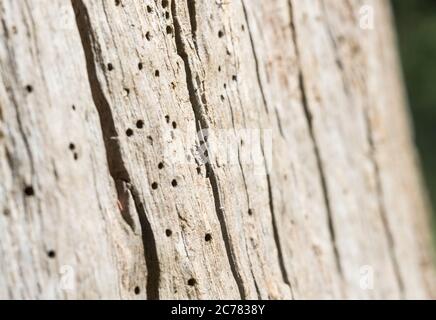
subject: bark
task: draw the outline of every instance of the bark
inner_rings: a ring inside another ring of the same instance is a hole
[[[216,0],[113,0],[3,0],[0,4],[0,182],[0,298],[9,299],[112,299],[365,299],[434,298],[436,293],[427,207],[416,158],[399,68],[389,3],[385,0],[300,0]],[[359,10],[369,4],[375,11],[375,28],[368,30],[359,25]],[[211,134],[205,142],[204,131],[227,133],[230,144]],[[236,141],[232,161],[228,162],[222,150]],[[240,132],[254,133],[254,142],[245,140]],[[198,152],[206,146],[209,163]],[[255,152],[258,161],[245,161]]]

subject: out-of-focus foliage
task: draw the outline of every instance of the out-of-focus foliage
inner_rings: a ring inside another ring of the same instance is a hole
[[[434,208],[436,208],[436,0],[392,0],[397,24],[400,47],[411,108],[414,120],[416,139],[424,170],[425,177],[431,196]],[[436,223],[436,215],[434,220]]]

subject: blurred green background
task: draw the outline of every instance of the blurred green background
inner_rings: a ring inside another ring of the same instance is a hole
[[[436,207],[436,111],[436,0],[392,0],[397,25],[400,48],[410,104],[414,121],[416,140],[422,163],[425,177],[434,210]],[[436,232],[436,215],[433,209],[433,225]]]

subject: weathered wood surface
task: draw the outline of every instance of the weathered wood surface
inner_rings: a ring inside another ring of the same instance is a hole
[[[245,299],[434,298],[436,283],[432,266],[427,212],[406,111],[388,1],[373,0],[273,0],[158,0],[1,0],[0,5],[0,237],[0,298],[48,298],[197,299],[214,298]],[[235,144],[235,161],[229,163],[221,151],[224,143],[212,134],[208,141],[210,162],[204,165],[198,162],[195,150],[200,144],[197,129],[226,133]],[[358,15],[363,5],[371,5],[375,12],[374,29],[361,28]],[[257,143],[248,143],[240,135],[241,130],[258,133]],[[255,164],[242,159],[254,149],[259,156]],[[172,151],[176,145],[185,147],[179,162]],[[361,283],[370,276],[371,289]]]

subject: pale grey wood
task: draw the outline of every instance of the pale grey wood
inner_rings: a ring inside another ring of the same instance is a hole
[[[128,286],[135,286],[130,269],[144,270],[144,259],[140,257],[142,241],[125,227],[116,209],[116,198],[112,181],[109,177],[99,120],[91,95],[82,47],[71,6],[63,1],[1,1],[1,30],[0,53],[1,80],[0,93],[1,115],[1,147],[0,232],[1,236],[0,255],[0,298],[28,299],[41,298],[120,298]],[[144,276],[140,276],[139,283],[143,282]]]
[[[334,0],[225,0],[219,1],[153,0],[4,0],[0,5],[1,34],[0,43],[0,181],[0,298],[77,299],[105,298],[128,299],[367,299],[434,298],[436,284],[431,256],[428,212],[412,140],[388,1]],[[361,7],[369,5],[375,12],[374,29],[361,28]],[[203,163],[198,150],[207,145],[210,163]],[[212,133],[205,144],[200,143],[206,131]],[[226,153],[231,146],[233,152],[231,162]]]

